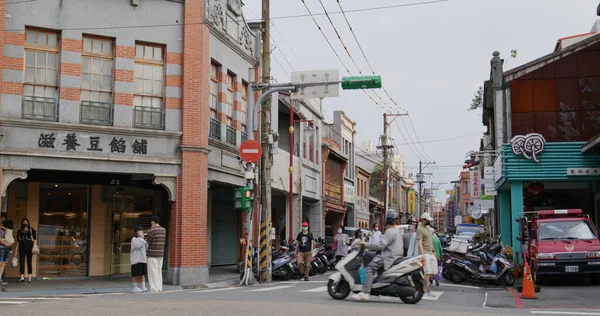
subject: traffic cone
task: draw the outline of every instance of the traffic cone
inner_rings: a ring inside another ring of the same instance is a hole
[[[521,298],[526,299],[537,299],[536,294],[534,286],[532,279],[531,270],[526,260],[524,263],[523,271],[524,269],[523,280],[523,287],[521,293]]]

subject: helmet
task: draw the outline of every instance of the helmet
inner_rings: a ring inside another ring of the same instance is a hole
[[[398,220],[398,218],[397,213],[393,210],[391,209],[390,208],[386,214],[385,225],[396,225]]]

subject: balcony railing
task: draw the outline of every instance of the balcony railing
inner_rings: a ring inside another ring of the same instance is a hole
[[[231,145],[236,146],[236,129],[230,126],[227,126],[226,133],[226,143],[230,144]]]
[[[247,140],[248,138],[247,133],[245,132],[241,132],[241,141],[243,142]]]
[[[164,129],[165,125],[165,113],[164,108],[160,107],[160,108],[136,106],[134,108],[134,127],[138,128],[151,129]]]
[[[24,96],[22,103],[22,118],[27,119],[31,119],[51,121],[57,122],[58,118],[58,104],[55,98],[40,97],[30,96]]]
[[[111,103],[98,102],[82,101],[80,108],[80,122],[84,124],[104,125],[109,126],[113,126],[113,104]]]
[[[217,140],[221,140],[221,122],[216,119],[212,118],[210,118],[209,134],[209,138],[210,137]]]

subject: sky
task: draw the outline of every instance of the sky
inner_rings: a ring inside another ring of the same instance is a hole
[[[408,111],[410,119],[406,117],[399,118],[390,127],[391,135],[404,162],[407,172],[417,173],[419,161],[436,161],[423,172],[434,174],[426,185],[442,182],[436,196],[445,201],[444,189],[451,189],[450,181],[456,180],[468,151],[479,149],[480,140],[485,129],[481,121],[481,111],[468,111],[473,95],[489,76],[492,51],[499,51],[505,60],[505,70],[513,68],[552,52],[558,38],[589,32],[597,18],[596,11],[599,0],[438,0],[304,0],[342,61],[338,59],[310,16],[288,17],[309,14],[302,0],[271,0],[272,31],[272,76],[279,82],[289,82],[291,72],[324,69],[340,69],[340,77],[348,75],[342,63],[356,76],[358,71],[339,40],[326,15],[315,15],[323,12],[323,4],[340,36],[360,70],[367,76],[371,71],[343,15],[335,13],[342,7],[358,41],[375,73],[382,76],[383,86],[397,105],[393,104],[382,89],[369,92],[372,98],[385,107],[379,96],[396,112]],[[357,123],[356,145],[371,140],[375,146],[383,130],[383,110],[361,91],[341,91],[339,97],[324,99],[325,120],[331,121],[333,111],[342,110]],[[244,0],[244,17],[249,21],[260,19],[262,0]],[[400,7],[350,12],[359,9],[386,7],[406,5]],[[518,57],[510,59],[510,50],[518,50]]]

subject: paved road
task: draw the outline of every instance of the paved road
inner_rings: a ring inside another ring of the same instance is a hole
[[[339,301],[331,299],[327,293],[326,284],[327,276],[318,276],[308,282],[300,281],[278,282],[267,284],[258,284],[248,287],[235,287],[174,291],[156,294],[152,293],[136,294],[113,294],[43,297],[0,297],[0,314],[5,315],[17,314],[22,315],[122,315],[129,313],[140,315],[213,315],[217,316],[242,315],[292,315],[373,315],[373,313],[414,313],[419,316],[440,315],[472,316],[479,315],[571,315],[600,316],[600,304],[597,298],[600,288],[576,284],[565,287],[562,283],[544,287],[537,300],[523,301],[516,299],[508,289],[464,285],[444,284],[433,288],[435,298],[425,299],[415,305],[407,305],[395,298],[372,298],[371,302],[357,302],[350,299]]]

